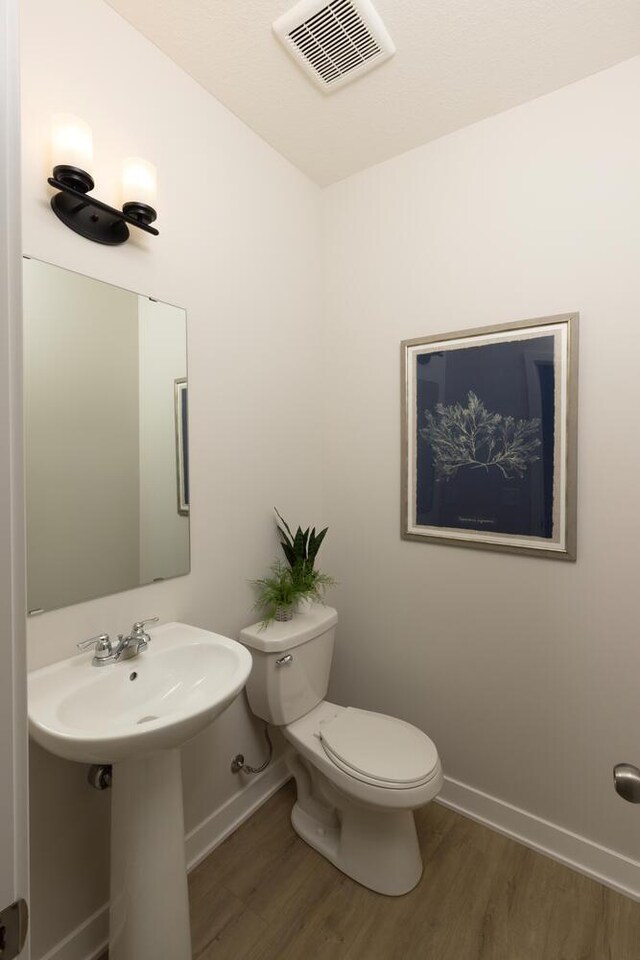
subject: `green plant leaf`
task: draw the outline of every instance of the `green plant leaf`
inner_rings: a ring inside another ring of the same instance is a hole
[[[274,506],[274,511],[278,519],[277,523],[283,536],[288,537],[291,544],[293,544],[293,535],[287,523],[277,509]]]
[[[322,543],[328,531],[328,527],[321,531],[309,546],[308,557],[311,562],[312,566]]]
[[[287,560],[291,567],[294,567],[296,562],[296,557],[295,552],[292,546],[288,543],[282,540],[280,544]]]
[[[280,537],[280,545],[291,570],[293,579],[296,584],[307,587],[314,572],[314,562],[323,541],[328,531],[328,526],[316,534],[316,528],[307,527],[304,531],[299,525],[294,536],[291,529],[278,510],[274,506]]]
[[[304,535],[302,530],[299,526],[295,534],[294,544],[294,548],[297,559],[304,559],[305,555],[306,555],[304,547]]]

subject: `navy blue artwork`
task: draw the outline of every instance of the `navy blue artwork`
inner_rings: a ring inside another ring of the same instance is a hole
[[[416,355],[416,525],[467,530],[552,539],[555,438],[555,365],[553,336],[542,336],[439,351],[425,350]]]

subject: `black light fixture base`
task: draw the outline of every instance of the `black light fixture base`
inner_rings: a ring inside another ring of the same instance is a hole
[[[126,223],[119,217],[105,212],[69,194],[60,192],[51,198],[51,206],[57,217],[71,229],[87,239],[106,245],[119,245],[127,241],[130,235]]]
[[[123,205],[123,212],[129,217],[135,220],[148,225],[157,219],[157,211],[152,207],[146,204],[139,202],[128,202]]]
[[[54,168],[54,177],[48,178],[48,184],[60,192],[51,198],[51,207],[58,218],[72,230],[87,239],[107,245],[119,245],[127,241],[130,235],[127,223],[155,236],[159,234],[158,230],[149,224],[156,219],[156,211],[147,205],[140,203],[127,203],[122,210],[112,207],[89,195],[87,191],[95,186],[90,175],[78,168],[59,165]]]
[[[94,189],[95,184],[93,179],[90,174],[80,168],[69,165],[56,165],[53,170],[53,176],[57,181],[82,193],[86,193]]]

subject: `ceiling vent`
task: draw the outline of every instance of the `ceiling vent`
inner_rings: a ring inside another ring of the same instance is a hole
[[[288,51],[304,70],[323,91],[329,93],[374,68],[395,53],[395,47],[380,17],[369,0],[334,0],[321,6],[317,0],[301,0],[294,8],[274,22],[273,29]]]

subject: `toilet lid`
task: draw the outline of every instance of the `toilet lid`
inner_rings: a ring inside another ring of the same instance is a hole
[[[326,753],[337,765],[355,777],[383,784],[409,786],[420,784],[431,778],[438,764],[438,754],[435,746],[428,736],[415,727],[399,719],[354,708],[347,708],[320,728],[320,738]]]

